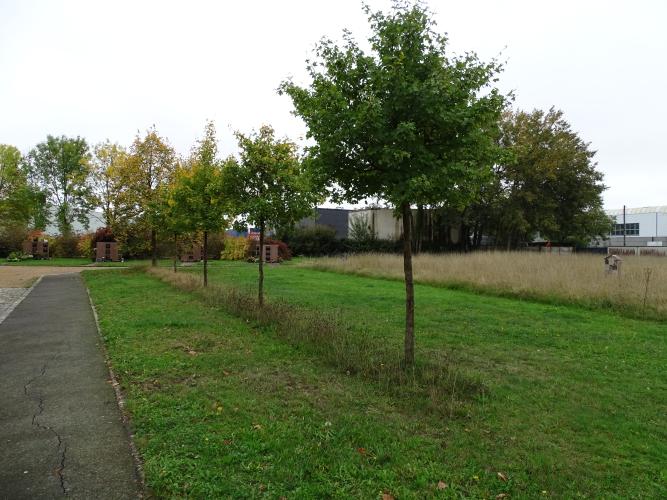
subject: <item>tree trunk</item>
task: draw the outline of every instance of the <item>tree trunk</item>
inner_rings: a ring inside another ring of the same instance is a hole
[[[404,361],[406,367],[412,366],[414,362],[414,292],[412,262],[411,239],[411,212],[409,203],[403,203],[402,208],[403,230],[404,271],[406,295],[406,322],[404,346]]]
[[[421,252],[422,248],[424,229],[424,223],[425,211],[423,205],[418,205],[417,210],[416,225],[416,229],[414,237],[414,244],[415,254],[419,254]]]
[[[263,221],[260,225],[259,248],[259,270],[258,293],[258,302],[260,307],[262,307],[264,302],[263,286],[264,282],[264,271],[263,267],[264,261],[263,249],[264,243],[264,238],[265,226]]]
[[[155,229],[151,229],[151,264],[153,267],[157,266],[157,242],[156,231]]]
[[[208,283],[207,269],[208,257],[208,231],[204,231],[203,255],[204,267],[204,287],[207,287]]]
[[[174,234],[174,247],[173,268],[173,272],[175,273],[177,272],[177,268],[178,250],[178,238],[176,234]]]

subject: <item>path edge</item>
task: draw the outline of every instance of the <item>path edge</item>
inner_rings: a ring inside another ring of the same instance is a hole
[[[109,373],[111,384],[115,394],[117,405],[121,414],[121,421],[128,437],[130,450],[135,466],[135,472],[141,490],[139,496],[141,498],[151,498],[147,493],[143,461],[134,441],[134,435],[130,415],[126,408],[125,399],[119,382],[113,369],[104,338],[101,331],[98,314],[88,287],[82,277],[80,277],[84,283],[93,315],[104,359]]]
[[[0,316],[0,324],[2,324],[10,315],[14,310],[32,291],[42,280],[43,276],[39,276],[33,284],[29,288],[25,289],[25,291],[19,298],[10,308],[5,311],[4,315]]]

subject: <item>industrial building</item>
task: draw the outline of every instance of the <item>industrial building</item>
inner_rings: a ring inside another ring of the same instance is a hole
[[[667,247],[667,206],[651,206],[653,207],[624,208],[605,211],[614,221],[612,230],[607,240],[599,241],[599,246],[616,247],[624,246],[637,247]]]

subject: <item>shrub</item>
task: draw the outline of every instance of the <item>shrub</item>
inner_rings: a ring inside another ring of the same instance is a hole
[[[49,253],[50,257],[68,258],[77,257],[79,256],[78,246],[79,240],[79,236],[75,234],[64,235],[50,236],[47,238],[49,242]]]
[[[16,262],[21,261],[23,257],[21,252],[17,251],[10,252],[7,258],[7,261],[12,262]]]
[[[77,250],[79,256],[92,259],[94,256],[94,243],[92,242],[94,235],[91,233],[80,235],[77,245]]]
[[[249,239],[244,237],[226,237],[224,240],[224,248],[219,256],[223,260],[245,260],[249,255]]]
[[[315,225],[306,227],[298,227],[284,231],[279,235],[290,247],[294,255],[313,256],[318,256],[334,254],[342,252],[342,247],[339,240],[336,239],[336,232],[334,228],[322,225]]]
[[[27,230],[25,226],[20,224],[3,226],[0,220],[0,257],[7,257],[9,254],[22,248],[22,242],[27,238]]]
[[[357,242],[367,242],[376,240],[376,235],[370,223],[367,215],[363,214],[364,215],[357,215],[350,218],[351,222],[350,221],[349,233],[350,239]]]
[[[208,235],[208,252],[209,258],[219,259],[221,255],[224,250],[225,241],[226,237],[223,232],[213,232]]]

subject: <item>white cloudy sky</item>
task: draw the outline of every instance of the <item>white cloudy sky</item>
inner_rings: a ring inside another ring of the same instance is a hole
[[[0,143],[14,144],[25,152],[48,134],[82,135],[92,143],[107,139],[128,145],[136,133],[154,124],[181,154],[187,153],[208,118],[217,123],[223,153],[234,152],[233,130],[247,131],[270,122],[280,134],[297,139],[305,134],[303,124],[290,114],[290,100],[275,93],[276,86],[289,75],[305,83],[305,61],[321,36],[338,38],[343,28],[350,28],[360,40],[367,36],[367,24],[359,0],[318,1],[312,0],[183,1],[70,1],[0,0]],[[501,89],[516,91],[516,106],[524,109],[558,107],[582,137],[598,151],[597,160],[607,179],[606,207],[667,205],[667,164],[663,145],[667,140],[667,3],[661,0],[593,1],[493,1],[429,0],[440,30],[448,33],[454,52],[475,51],[485,60],[499,55],[508,62],[500,83]],[[368,0],[372,8],[387,8],[387,0]]]

